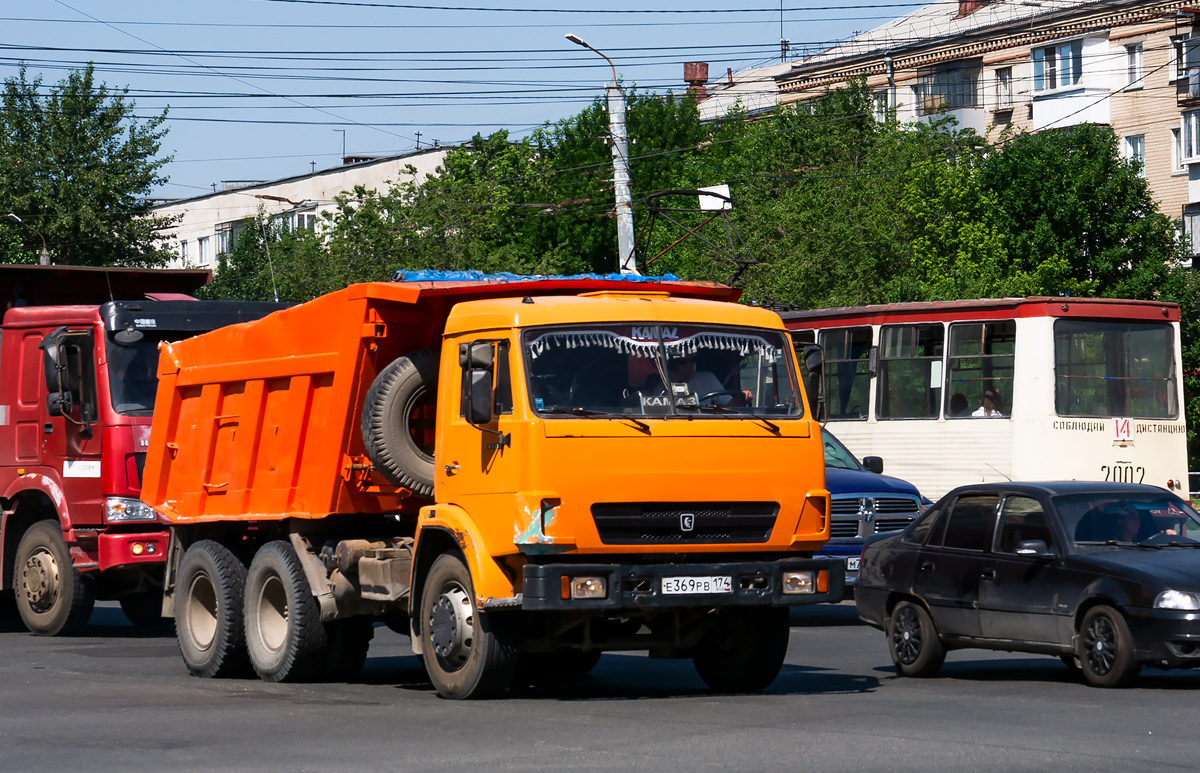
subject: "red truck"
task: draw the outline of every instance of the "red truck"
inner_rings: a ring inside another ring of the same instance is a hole
[[[6,305],[0,337],[0,482],[0,607],[15,608],[29,631],[41,635],[73,634],[88,621],[96,599],[117,599],[133,624],[150,625],[162,622],[162,581],[169,529],[138,497],[157,384],[158,344],[255,318],[284,307],[280,304],[196,300],[188,294],[212,278],[209,271],[0,265],[0,301]]]

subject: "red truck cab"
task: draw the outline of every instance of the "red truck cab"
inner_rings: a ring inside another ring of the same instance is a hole
[[[141,479],[157,386],[158,344],[260,316],[283,307],[279,304],[198,301],[176,290],[192,290],[208,279],[208,271],[162,271],[47,267],[64,286],[56,290],[20,274],[27,284],[17,304],[41,303],[65,296],[70,305],[14,305],[5,312],[0,333],[0,542],[0,585],[31,632],[44,635],[70,634],[88,621],[96,599],[117,599],[132,622],[142,625],[161,623],[162,577],[169,533],[156,512],[140,502]],[[95,294],[137,295],[137,284],[156,284],[167,292],[155,298],[100,301],[71,286],[85,281]],[[0,285],[11,277],[4,271]]]

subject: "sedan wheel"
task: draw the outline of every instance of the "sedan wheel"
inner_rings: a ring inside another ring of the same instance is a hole
[[[1141,667],[1135,659],[1132,638],[1123,616],[1115,609],[1105,606],[1097,606],[1088,611],[1083,620],[1077,642],[1077,654],[1085,680],[1094,687],[1119,687],[1128,685],[1135,679]]]
[[[894,664],[901,675],[915,677],[928,677],[937,673],[945,659],[945,650],[928,612],[918,604],[906,601],[897,604],[886,624],[890,653]]]

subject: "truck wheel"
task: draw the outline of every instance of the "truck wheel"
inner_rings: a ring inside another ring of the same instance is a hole
[[[720,692],[751,692],[763,690],[773,682],[782,667],[786,654],[790,632],[789,611],[786,607],[754,607],[724,610],[716,625],[693,652],[693,662],[701,678],[714,690]]]
[[[202,540],[189,547],[181,559],[176,586],[176,634],[182,657],[190,673],[204,678],[228,678],[248,675],[250,671],[244,634],[243,605],[247,572],[245,564],[225,546],[210,540]]]
[[[372,384],[365,398],[361,418],[361,429],[367,456],[388,481],[397,487],[411,490],[415,496],[429,498],[433,496],[434,474],[434,423],[440,351],[434,347],[397,358],[382,370]]]
[[[1126,687],[1135,680],[1140,670],[1140,665],[1135,659],[1133,639],[1123,615],[1112,607],[1098,606],[1089,610],[1084,617],[1077,640],[1077,653],[1084,679],[1091,685],[1098,687]]]
[[[896,605],[886,622],[886,628],[890,654],[894,664],[901,675],[913,677],[929,677],[937,673],[945,659],[945,650],[938,633],[927,611],[920,604],[904,601]]]
[[[331,621],[325,625],[326,635],[328,643],[321,675],[322,681],[341,682],[351,681],[359,675],[367,657],[370,644],[374,634],[374,622],[372,618],[359,616]]]
[[[319,606],[305,577],[300,561],[291,545],[283,541],[271,541],[262,546],[252,560],[246,582],[245,605],[245,619],[247,648],[254,670],[262,679],[270,682],[303,681],[320,676],[328,643],[325,626],[321,621]]]
[[[13,585],[17,609],[24,623],[32,633],[45,636],[70,635],[78,632],[89,620],[95,604],[94,587],[91,579],[76,570],[58,524],[54,521],[39,521],[31,526],[22,537],[16,553]]]
[[[162,616],[163,594],[161,590],[155,589],[149,591],[141,592],[120,597],[119,601],[122,611],[131,623],[137,627],[152,628],[168,625],[170,621]]]
[[[511,614],[481,612],[476,608],[470,574],[464,562],[456,555],[444,554],[435,560],[425,580],[420,609],[424,663],[435,688],[442,697],[453,699],[477,699],[502,693],[512,680],[518,661],[516,618]]]

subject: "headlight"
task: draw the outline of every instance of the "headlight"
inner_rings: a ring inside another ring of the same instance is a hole
[[[105,504],[105,520],[110,523],[125,522],[150,522],[158,520],[158,513],[154,510],[137,499],[118,497],[107,497]]]
[[[1160,609],[1187,610],[1200,610],[1200,594],[1173,590],[1166,590],[1157,595],[1153,607]]]

